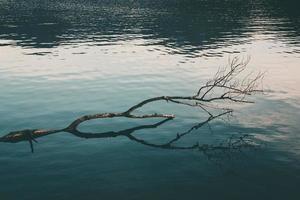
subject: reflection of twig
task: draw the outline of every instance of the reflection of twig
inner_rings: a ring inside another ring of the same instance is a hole
[[[237,159],[241,156],[243,157],[247,156],[246,152],[248,152],[245,150],[258,150],[258,148],[262,145],[256,141],[251,135],[247,134],[242,135],[238,134],[240,135],[233,135],[226,140],[222,141],[219,145],[213,146],[210,148],[204,151],[203,152],[209,161],[213,163],[222,169],[223,169],[224,165],[226,163],[229,164],[228,160],[232,161],[234,161]],[[216,148],[214,147],[219,146],[224,147],[222,148]],[[225,160],[227,161],[224,163],[223,161]]]
[[[204,86],[200,87],[195,95],[189,96],[163,96],[150,98],[140,102],[123,112],[111,113],[101,113],[90,115],[85,115],[76,119],[67,126],[66,128],[54,130],[34,129],[12,132],[0,138],[0,142],[10,142],[14,143],[26,140],[30,142],[31,149],[33,153],[33,142],[36,142],[35,138],[41,137],[59,132],[68,132],[80,137],[90,138],[94,137],[115,137],[121,135],[126,136],[130,139],[148,146],[173,149],[194,149],[196,148],[204,150],[212,146],[201,146],[198,144],[188,147],[177,147],[173,145],[178,140],[193,130],[201,127],[205,124],[214,119],[223,115],[231,113],[233,109],[227,108],[221,108],[224,112],[218,115],[213,115],[210,109],[213,108],[218,108],[217,105],[212,105],[212,103],[217,103],[221,101],[237,102],[242,103],[251,103],[253,102],[245,99],[248,96],[254,93],[262,91],[257,89],[258,85],[258,81],[262,79],[264,75],[260,74],[251,79],[249,74],[243,80],[238,80],[237,77],[239,75],[244,71],[249,60],[245,62],[241,61],[236,57],[229,62],[229,67],[227,67],[218,71],[213,79],[207,82]],[[132,132],[138,130],[148,128],[154,128],[175,117],[173,114],[158,114],[158,113],[139,115],[134,114],[134,111],[148,104],[157,101],[165,101],[192,107],[199,107],[206,113],[209,115],[207,120],[193,127],[186,132],[177,135],[177,137],[167,143],[162,145],[152,144],[137,138],[131,135]],[[96,119],[111,118],[115,118],[118,117],[124,117],[133,119],[150,118],[167,118],[159,123],[152,125],[146,125],[117,132],[108,132],[99,134],[89,133],[83,133],[78,130],[78,126],[84,122]],[[220,146],[217,148],[225,148]]]

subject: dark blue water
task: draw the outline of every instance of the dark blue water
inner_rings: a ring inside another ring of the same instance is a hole
[[[29,142],[11,143],[0,143],[0,199],[8,200],[65,199],[294,199],[300,199],[300,147],[300,88],[300,16],[297,1],[263,0],[117,0],[81,0],[0,0],[0,136],[16,130],[40,128],[62,128],[81,115],[105,112],[121,112],[145,98],[164,95],[190,95],[215,74],[219,67],[226,65],[228,58],[235,56],[242,57],[251,56],[248,70],[266,72],[263,84],[266,93],[252,97],[256,104],[233,106],[235,110],[233,117],[214,120],[186,137],[178,145],[190,145],[196,142],[203,144],[217,144],[233,135],[248,134],[260,146],[240,151],[220,152],[206,155],[196,150],[173,150],[150,147],[124,137],[84,139],[65,132],[58,133],[39,138],[32,155]],[[133,135],[148,142],[160,144],[206,119],[208,115],[200,110],[162,102],[148,105],[140,112],[149,113],[162,111],[176,114],[176,118],[155,128],[137,130]],[[158,119],[135,120],[121,118],[115,119],[95,120],[82,124],[79,130],[95,132],[116,131],[138,126],[156,124]]]

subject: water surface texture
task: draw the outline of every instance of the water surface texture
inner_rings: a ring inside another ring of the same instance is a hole
[[[249,71],[267,72],[263,82],[266,93],[252,98],[256,104],[237,106],[233,117],[228,120],[216,120],[191,134],[182,144],[189,144],[196,141],[212,144],[222,141],[231,135],[244,133],[252,135],[262,146],[258,149],[219,155],[211,160],[204,154],[195,150],[180,151],[154,148],[133,141],[125,137],[84,139],[63,132],[39,138],[32,155],[28,142],[11,143],[0,143],[0,200],[17,200],[116,199],[300,199],[300,126],[300,21],[299,2],[295,0],[95,0],[0,0],[0,136],[16,130],[39,128],[62,128],[81,115],[105,112],[119,112],[144,99],[164,95],[190,95],[215,74],[219,67],[225,65],[230,57],[252,57],[248,66]],[[202,111],[162,102],[145,107],[142,111],[150,113],[163,111],[176,114],[176,118],[155,128],[138,130],[134,135],[144,140],[159,143],[196,124],[208,116]],[[79,128],[83,130],[99,132],[124,129],[156,123],[160,120],[130,120],[121,119],[88,121]]]

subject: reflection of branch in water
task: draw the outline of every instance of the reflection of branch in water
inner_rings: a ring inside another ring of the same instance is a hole
[[[227,111],[217,115],[210,115],[206,120],[199,123],[193,126],[185,132],[179,133],[173,138],[168,141],[168,142],[161,144],[152,143],[138,138],[132,135],[135,132],[140,130],[157,128],[172,119],[168,118],[154,124],[137,126],[132,128],[126,129],[119,131],[111,131],[99,133],[83,132],[76,130],[71,130],[65,129],[48,131],[38,130],[25,130],[16,132],[12,132],[4,137],[0,138],[0,141],[5,142],[15,143],[23,141],[29,141],[32,153],[33,151],[33,141],[37,143],[36,138],[43,137],[60,132],[67,132],[77,137],[88,139],[93,139],[97,138],[99,139],[116,137],[121,136],[127,137],[131,140],[144,145],[156,148],[164,149],[183,150],[196,149],[204,153],[208,156],[212,155],[207,152],[212,152],[218,150],[225,151],[237,149],[252,146],[251,141],[247,140],[244,136],[237,139],[230,138],[227,143],[222,143],[215,145],[201,144],[197,143],[190,146],[180,146],[175,143],[180,141],[183,137],[202,127],[206,125],[211,121],[227,114],[231,113],[231,111]]]
[[[125,136],[132,140],[145,145],[155,147],[167,149],[197,149],[204,151],[210,149],[225,149],[229,147],[225,146],[214,146],[194,144],[194,145],[187,147],[180,147],[173,144],[194,130],[199,128],[211,121],[223,115],[231,113],[233,109],[227,108],[220,108],[224,112],[218,115],[214,115],[208,110],[212,108],[218,108],[218,103],[223,102],[248,103],[252,103],[252,101],[246,100],[246,97],[262,90],[257,89],[259,80],[264,76],[260,74],[251,79],[249,74],[241,80],[237,78],[245,69],[248,61],[244,62],[239,60],[238,58],[234,58],[229,63],[229,67],[227,67],[218,71],[212,80],[208,81],[205,85],[199,88],[196,94],[189,96],[163,96],[150,98],[140,102],[123,112],[113,113],[102,113],[90,115],[85,115],[78,118],[69,124],[66,128],[54,130],[34,129],[30,129],[12,132],[0,138],[0,142],[9,142],[14,143],[22,141],[29,141],[33,153],[33,142],[38,142],[34,139],[59,132],[69,132],[76,136],[86,138],[99,138]],[[139,115],[134,114],[133,112],[149,103],[155,102],[157,101],[165,101],[191,107],[197,107],[203,110],[209,116],[206,121],[202,122],[183,133],[179,134],[175,138],[164,144],[153,144],[137,138],[130,134],[135,131],[148,128],[154,128],[176,117],[172,114],[158,114],[158,113]],[[84,122],[96,119],[111,118],[115,118],[117,117],[121,117],[137,119],[146,118],[163,118],[167,119],[156,124],[140,126],[133,128],[117,132],[107,132],[99,134],[93,133],[83,133],[78,130],[78,126]]]

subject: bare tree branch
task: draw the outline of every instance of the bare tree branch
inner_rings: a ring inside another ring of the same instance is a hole
[[[130,139],[142,144],[159,148],[178,149],[192,149],[196,148],[204,150],[205,149],[213,148],[213,146],[200,146],[198,143],[189,147],[183,147],[173,146],[174,143],[192,131],[201,127],[210,121],[232,112],[232,108],[219,108],[216,104],[225,101],[239,103],[253,103],[253,101],[246,99],[246,97],[262,91],[259,87],[260,80],[263,78],[264,74],[260,73],[254,76],[252,73],[248,73],[244,78],[240,79],[241,74],[245,71],[246,67],[249,62],[249,58],[245,60],[241,60],[236,57],[229,61],[228,67],[220,68],[213,78],[197,90],[196,94],[188,96],[162,96],[146,99],[134,105],[125,111],[124,112],[110,113],[101,113],[81,116],[70,123],[66,128],[50,130],[38,129],[29,129],[11,132],[0,138],[0,142],[10,142],[14,143],[22,141],[29,141],[33,153],[33,142],[36,142],[35,138],[41,137],[60,132],[68,132],[80,137],[84,137],[87,138],[95,136],[93,133],[85,134],[84,135],[78,130],[78,126],[86,121],[98,119],[122,117],[134,119],[153,118],[166,118],[161,123],[172,119],[176,116],[172,114],[160,114],[156,113],[139,115],[133,113],[147,104],[159,101],[164,101],[191,107],[198,107],[209,116],[207,120],[195,126],[183,133],[177,135],[177,137],[164,144],[152,144],[137,138],[130,134],[133,131],[139,130],[145,128],[151,128],[156,127],[156,125],[150,126],[143,126],[125,130],[118,132],[111,132],[101,133],[101,137],[115,137],[121,135],[126,136]],[[224,111],[221,114],[213,115],[210,109],[220,109]],[[220,149],[225,148],[219,146]]]

